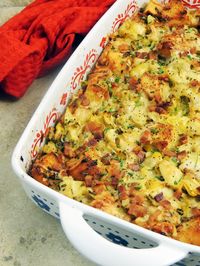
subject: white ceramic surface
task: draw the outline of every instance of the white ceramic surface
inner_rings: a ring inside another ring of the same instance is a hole
[[[80,84],[85,78],[105,46],[108,34],[116,30],[121,23],[135,12],[137,8],[147,1],[118,0],[102,18],[98,22],[79,46],[66,63],[53,83],[27,126],[16,147],[13,153],[12,160],[12,165],[15,172],[19,178],[29,198],[41,208],[45,211],[54,216],[61,219],[61,223],[65,233],[74,246],[85,256],[91,260],[101,265],[113,266],[130,265],[145,266],[149,265],[158,266],[170,265],[181,260],[183,260],[175,265],[200,266],[200,247],[184,243],[171,239],[135,225],[83,204],[66,197],[41,184],[29,176],[27,172],[31,162],[36,156],[40,148],[43,144],[49,126],[53,125],[65,108],[71,95],[78,89]],[[200,1],[195,0],[193,1],[184,1],[193,7],[200,6]]]

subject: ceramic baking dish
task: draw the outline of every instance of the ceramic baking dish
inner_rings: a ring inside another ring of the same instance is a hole
[[[19,141],[13,153],[12,160],[12,165],[15,172],[19,178],[25,191],[30,199],[42,209],[60,220],[65,233],[76,249],[85,256],[94,262],[101,265],[118,266],[127,265],[145,266],[150,265],[154,266],[171,265],[175,263],[180,266],[187,265],[191,265],[196,266],[200,265],[200,247],[180,242],[166,237],[117,218],[101,211],[66,197],[36,181],[27,174],[27,171],[31,162],[36,156],[43,143],[49,127],[53,125],[65,108],[71,95],[79,88],[80,82],[84,80],[105,46],[107,41],[107,34],[115,31],[122,22],[136,11],[136,10],[147,1],[118,0],[98,22],[79,46],[66,63],[49,89],[30,121]],[[200,1],[192,0],[194,1],[184,1],[189,7],[196,8],[200,5]]]

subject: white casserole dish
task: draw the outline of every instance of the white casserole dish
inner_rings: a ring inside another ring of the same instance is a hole
[[[27,173],[32,160],[36,157],[37,153],[42,145],[49,126],[52,126],[57,119],[64,110],[71,95],[79,88],[80,82],[84,80],[100,54],[106,43],[106,36],[117,29],[120,24],[128,17],[132,15],[138,8],[146,2],[145,0],[138,1],[132,0],[118,0],[110,9],[99,21],[79,46],[64,66],[46,94],[33,116],[20,139],[13,153],[12,160],[12,165],[15,172],[19,178],[29,198],[42,209],[60,220],[65,233],[76,249],[77,249],[85,256],[97,264],[113,266],[130,265],[144,266],[151,265],[155,266],[170,265],[174,263],[180,266],[187,265],[196,266],[200,265],[200,247],[180,242],[158,234],[125,221],[66,197],[34,180]],[[200,1],[192,0],[194,1],[183,1],[192,8],[200,6]]]

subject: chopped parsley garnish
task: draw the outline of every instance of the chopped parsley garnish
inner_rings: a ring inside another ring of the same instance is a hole
[[[128,172],[128,175],[132,177],[134,174],[132,172]]]
[[[112,113],[116,112],[116,110],[112,108],[111,108],[106,112]]]
[[[105,128],[104,131],[104,133],[106,133],[111,129],[109,128]]]
[[[152,148],[151,151],[151,153],[159,152],[159,149],[155,148]]]
[[[130,50],[132,51],[128,52],[130,53],[130,56],[135,57],[135,51]]]
[[[176,157],[172,157],[172,159],[171,159],[175,164],[177,166],[179,162],[177,158]]]
[[[122,169],[124,165],[124,160],[121,159],[120,162],[120,168]]]
[[[180,103],[183,115],[186,116],[189,114],[190,110],[189,105],[190,99],[189,98],[185,96],[181,96],[180,99]]]
[[[180,151],[178,147],[175,147],[171,149],[173,151],[178,153]]]
[[[120,79],[121,78],[117,76],[116,78],[115,76],[115,82],[118,83],[119,83]]]
[[[142,101],[141,103],[140,99],[139,99],[135,101],[135,107],[139,107],[142,106]]]
[[[156,134],[160,131],[156,128],[152,128],[151,130],[150,128],[151,133]]]
[[[135,187],[136,190],[139,190],[143,187],[140,185],[136,186]]]
[[[61,150],[65,149],[64,148],[64,143],[60,141],[56,141],[55,143],[57,148]]]
[[[135,126],[133,125],[129,125],[128,124],[127,129],[134,129]]]
[[[182,216],[184,213],[184,211],[180,208],[178,208],[177,211],[178,214]]]
[[[164,181],[166,180],[162,177],[164,176],[155,176],[155,178],[163,182]]]
[[[158,74],[163,74],[164,72],[164,71],[161,67],[158,71]]]

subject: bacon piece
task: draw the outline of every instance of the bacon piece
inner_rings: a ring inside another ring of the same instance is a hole
[[[119,179],[114,176],[110,177],[112,178],[111,183],[111,185],[115,188],[117,188],[119,181]]]
[[[160,74],[158,77],[158,79],[162,81],[169,82],[170,78],[169,80],[169,75],[167,74]],[[164,102],[169,104],[168,105],[169,107],[170,103],[171,102]]]
[[[129,163],[128,168],[134,171],[139,171],[140,167],[140,165],[135,163],[131,163],[133,164],[130,164]]]
[[[173,46],[173,43],[169,41],[166,41],[158,45],[158,54],[163,57],[166,58],[172,57],[171,56],[171,50]]]
[[[133,151],[136,155],[138,158],[140,163],[144,161],[145,157],[145,153],[140,146],[136,146],[133,150]]]
[[[111,177],[116,177],[114,178],[120,179],[122,177],[123,173],[120,169],[119,164],[120,163],[115,161],[113,160],[112,159],[111,164],[109,168],[109,173]]]
[[[95,146],[97,144],[97,140],[94,138],[90,139],[87,143],[87,146],[92,147],[90,146]]]
[[[168,142],[164,140],[162,141],[157,141],[153,142],[153,145],[160,151],[162,151],[167,147],[168,143]]]
[[[81,104],[84,106],[88,106],[90,103],[90,101],[84,94],[81,98]]]
[[[151,142],[151,138],[152,136],[150,131],[149,130],[145,130],[142,135],[140,139],[140,142],[143,144],[150,144]]]
[[[85,180],[84,180],[87,187],[91,187],[93,183],[93,177],[91,175],[87,175],[86,177],[85,175]]]
[[[85,127],[86,132],[87,131],[90,131],[92,134],[97,136],[97,135],[99,136],[103,134],[102,132],[103,132],[102,124],[95,122],[91,121],[87,123]]]
[[[103,139],[103,132],[94,132],[94,134],[93,134],[95,139],[98,141],[102,139]]]
[[[155,112],[155,105],[149,105],[148,110],[151,112]]]
[[[151,51],[149,54],[149,59],[151,59],[156,60],[157,58],[157,53],[155,51]]]
[[[159,104],[158,103],[158,107],[160,107],[166,110],[166,108],[167,108],[172,104],[169,102],[163,102]]]
[[[120,200],[124,200],[128,198],[128,196],[129,198],[128,193],[125,186],[123,185],[119,185],[118,188]]]
[[[128,214],[131,215],[133,215],[136,219],[137,217],[141,217],[145,216],[146,212],[147,214],[147,210],[144,206],[136,205],[134,203],[132,204],[131,204],[128,210]]]
[[[167,236],[172,235],[172,234],[174,230],[174,228],[173,224],[172,224],[169,222],[157,222],[157,223],[153,225],[151,229],[156,232]]]
[[[140,205],[142,205],[144,203],[145,199],[143,195],[136,194],[137,192],[135,189],[134,185],[132,186],[131,187],[131,188],[129,192],[129,194],[131,198],[131,204]]]
[[[182,134],[179,139],[179,145],[187,144],[188,142],[188,136],[184,134]]]
[[[146,52],[136,52],[135,56],[136,54],[136,57],[143,59],[146,58],[148,58],[148,53]]]
[[[58,153],[60,154],[56,155],[59,163],[60,162],[62,165],[65,163],[66,158],[63,153]]]
[[[107,88],[102,87],[96,84],[94,84],[91,88],[93,93],[99,98],[105,98],[103,99],[108,100],[110,96],[109,97],[109,92]]]
[[[112,205],[113,207],[114,201],[115,201],[113,197],[109,192],[104,189],[101,193],[98,194],[97,199],[93,200],[93,203],[92,201],[91,206],[96,207],[94,208],[99,208],[106,211],[107,210],[111,208]]]
[[[180,57],[184,57],[188,55],[189,53],[189,51],[183,51],[179,53]]]
[[[176,157],[177,153],[176,155],[176,152],[165,149],[163,151],[164,156],[165,155],[171,157]]]
[[[159,103],[159,104],[155,106],[156,105],[150,105],[149,107],[149,111],[151,112],[155,112],[159,114],[167,114],[167,110],[165,109],[169,106],[168,102],[164,103],[162,102],[161,101],[161,99],[159,93],[157,97],[155,94],[156,101],[159,102],[160,102],[162,103]]]
[[[167,125],[163,124],[160,123],[158,126],[159,131],[160,135],[160,139],[161,138],[165,140],[171,139],[172,137],[172,131],[173,129],[171,125]]]
[[[105,205],[104,204],[103,200],[95,200],[91,203],[91,207],[92,205],[93,207],[99,209],[103,209],[101,208]]]
[[[71,170],[67,171],[69,172],[69,176],[70,175],[76,180],[83,181],[85,176],[86,175],[88,174],[87,169],[88,167],[86,162],[84,163],[82,163],[77,166]]]
[[[187,152],[185,151],[180,151],[182,152],[178,152],[177,156],[178,160],[182,160],[183,159],[187,156]]]
[[[145,157],[145,152],[141,150],[142,151],[140,151],[136,154],[138,158],[140,163],[142,163],[144,161]]]
[[[178,199],[178,201],[181,197],[183,192],[181,192],[183,191],[179,189],[174,192],[174,197]]]
[[[163,200],[164,194],[163,196],[163,192],[162,192],[158,194],[154,197],[154,198],[156,202],[161,202],[159,201]]]
[[[200,217],[200,208],[194,207],[196,208],[192,208],[191,212],[192,210],[192,214],[194,218]]]
[[[118,48],[121,53],[125,53],[129,51],[130,49],[128,44],[124,43],[120,45],[119,44]]]
[[[138,91],[137,90],[138,81],[137,78],[133,77],[132,76],[129,80],[129,85],[130,89]]]
[[[101,158],[101,162],[105,165],[110,165],[110,163],[112,156],[110,154],[106,154]]]
[[[72,147],[71,146],[69,142],[65,142],[64,145],[64,155],[71,158],[75,157],[75,152],[74,152]]]
[[[149,107],[149,111],[152,112],[156,112],[160,114],[167,114],[167,111],[162,107],[157,106],[153,105],[150,105]],[[159,100],[160,102],[160,97]],[[157,100],[158,102],[158,99]]]
[[[196,47],[192,47],[190,50],[191,55],[192,54],[196,54],[197,50]]]
[[[170,210],[171,206],[171,203],[167,200],[163,200],[158,203],[165,209],[168,210]]]
[[[162,100],[161,93],[158,89],[156,92],[155,90],[154,96],[155,100],[158,104],[162,103]],[[158,105],[158,107],[159,107],[159,106]],[[156,106],[156,108],[157,108],[157,107]],[[157,110],[157,112],[158,112],[158,111]]]
[[[167,114],[167,111],[162,107],[156,106],[155,108],[155,112],[159,113],[160,114]]]
[[[192,80],[194,81],[191,81],[189,85],[193,87],[196,87],[200,85],[200,82],[196,80]]]
[[[99,173],[100,173],[98,168],[96,164],[97,164],[96,161],[94,161],[90,159],[88,159],[88,161],[83,160],[77,165],[72,170],[71,168],[68,172],[70,176],[71,175],[75,180],[78,180],[83,181],[85,178],[85,176],[90,175],[96,177],[98,177]]]

